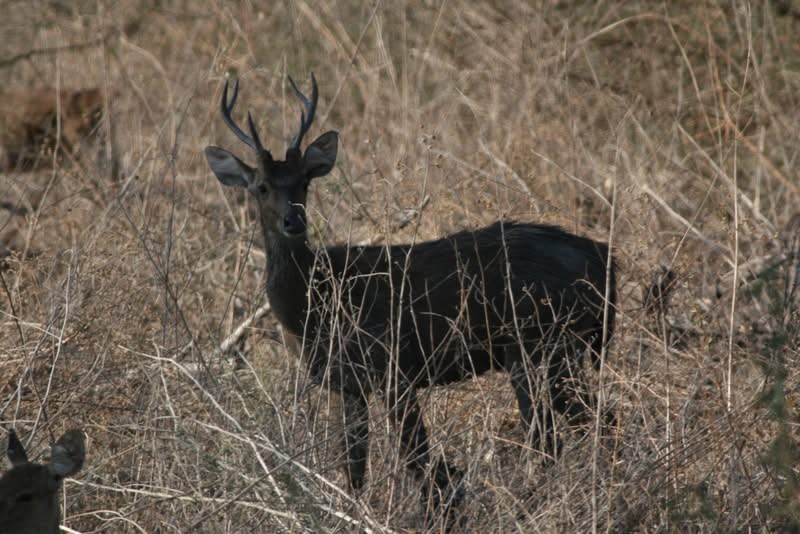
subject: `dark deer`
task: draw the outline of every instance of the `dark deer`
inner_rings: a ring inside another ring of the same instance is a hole
[[[573,418],[586,416],[585,400],[577,394],[585,354],[590,353],[596,365],[605,340],[611,337],[614,321],[615,276],[607,245],[550,226],[504,221],[480,229],[459,232],[437,240],[415,244],[386,246],[334,246],[315,250],[307,242],[306,197],[312,179],[329,174],[336,160],[338,135],[334,130],[324,133],[302,150],[302,141],[314,118],[319,91],[312,73],[312,92],[310,100],[289,80],[304,108],[299,129],[282,160],[275,159],[262,145],[251,115],[247,117],[249,136],[230,117],[238,94],[238,81],[229,103],[227,82],[220,101],[223,120],[236,136],[254,151],[256,166],[252,167],[222,148],[210,146],[205,149],[208,164],[222,184],[247,188],[257,203],[267,258],[266,292],[273,310],[286,332],[302,345],[302,353],[315,381],[325,381],[343,395],[345,410],[345,447],[348,453],[347,474],[353,489],[362,487],[367,461],[367,398],[373,391],[383,396],[400,434],[401,447],[409,467],[424,480],[427,500],[429,482],[424,472],[431,467],[435,506],[459,472],[444,462],[430,462],[427,434],[416,398],[416,388],[461,381],[493,369],[507,370],[516,393],[523,424],[533,443],[557,446],[552,419],[557,412]],[[544,406],[534,415],[538,367],[545,370],[550,415]],[[460,489],[446,494],[457,500]]]
[[[12,429],[8,436],[7,455],[12,465],[11,469],[0,478],[0,533],[29,534],[55,534],[59,532],[60,515],[59,511],[58,494],[63,478],[73,475],[81,469],[85,458],[85,437],[81,430],[69,430],[52,446],[50,460],[46,465],[36,464],[29,461],[23,446]]]

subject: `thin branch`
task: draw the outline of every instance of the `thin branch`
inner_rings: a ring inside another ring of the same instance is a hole
[[[8,300],[11,311],[11,315],[17,329],[19,337],[20,337],[21,347],[25,347],[25,340],[23,332],[21,328],[16,310],[14,304],[12,296],[4,277],[2,273],[2,269],[0,269],[0,282],[1,282]]]
[[[249,316],[237,326],[235,330],[227,337],[223,340],[219,347],[220,352],[224,354],[228,352],[245,334],[245,333],[251,326],[253,322],[261,318],[271,311],[271,307],[268,301],[256,309],[250,316]]]

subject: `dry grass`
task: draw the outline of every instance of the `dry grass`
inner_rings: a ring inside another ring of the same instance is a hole
[[[335,173],[316,182],[309,204],[317,242],[395,242],[432,237],[504,218],[548,222],[613,243],[621,270],[617,334],[598,385],[618,418],[609,441],[565,429],[567,448],[556,464],[548,465],[522,446],[513,394],[503,374],[425,393],[423,402],[434,445],[467,472],[466,514],[470,531],[679,531],[790,530],[800,528],[797,361],[800,338],[800,177],[800,6],[795,2],[677,2],[573,3],[504,1],[348,2],[217,3],[169,2],[5,2],[0,29],[0,70],[8,88],[101,86],[109,93],[119,172],[116,180],[94,157],[55,158],[43,172],[0,175],[0,236],[10,253],[0,274],[0,425],[15,427],[38,450],[64,429],[82,425],[91,439],[86,468],[65,486],[65,525],[81,532],[413,531],[420,528],[419,488],[397,463],[395,438],[375,402],[368,490],[356,502],[343,491],[336,399],[319,392],[301,395],[306,379],[269,315],[253,324],[239,358],[222,357],[215,348],[258,305],[264,260],[253,216],[241,193],[222,189],[201,158],[204,145],[219,144],[244,153],[218,117],[217,102],[226,75],[242,79],[241,107],[252,109],[273,150],[280,154],[298,122],[298,105],[287,90],[286,74],[304,81],[312,69],[320,82],[319,116],[309,138],[331,127],[340,131],[340,154]],[[650,313],[643,308],[643,294],[661,264],[678,274],[667,313]]]

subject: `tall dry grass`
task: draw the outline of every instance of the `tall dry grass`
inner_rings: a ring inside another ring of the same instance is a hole
[[[64,429],[82,425],[91,439],[85,471],[65,484],[65,524],[80,532],[406,531],[420,529],[419,487],[398,462],[396,436],[374,402],[369,484],[358,500],[344,492],[338,400],[320,391],[306,392],[307,378],[267,312],[226,355],[218,345],[260,305],[264,258],[253,211],[241,193],[221,189],[200,155],[208,143],[241,150],[216,109],[225,77],[242,79],[242,108],[252,109],[269,146],[280,154],[297,125],[299,109],[286,83],[287,74],[304,81],[312,70],[320,83],[320,113],[309,137],[331,128],[340,130],[340,154],[335,173],[314,183],[309,208],[316,242],[386,243],[431,238],[505,218],[562,224],[571,231],[612,242],[620,269],[618,325],[611,351],[594,385],[617,416],[614,428],[563,429],[566,449],[552,466],[524,446],[512,391],[504,374],[425,392],[422,400],[434,447],[466,471],[467,498],[462,511],[469,531],[789,531],[800,528],[797,362],[800,339],[800,177],[800,7],[791,2],[661,2],[591,3],[496,1],[215,3],[184,2],[5,2],[0,27],[0,71],[8,88],[100,86],[105,90],[112,134],[96,133],[101,149],[113,139],[118,177],[91,150],[72,158],[49,154],[44,170],[0,175],[0,236],[9,254],[0,273],[0,425],[15,426],[37,451]],[[663,268],[676,274],[667,305],[645,306],[645,296]]]

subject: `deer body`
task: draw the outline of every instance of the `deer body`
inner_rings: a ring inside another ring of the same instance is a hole
[[[314,251],[304,243],[278,245],[267,241],[267,258],[289,257],[291,261],[267,261],[267,294],[277,318],[290,333],[300,339],[331,323],[330,307],[309,310],[306,295],[311,284],[312,294],[331,295],[339,288],[346,288],[349,300],[348,319],[363,328],[360,338],[373,337],[380,347],[370,352],[369,368],[377,371],[373,381],[382,377],[391,342],[397,346],[398,367],[408,382],[418,387],[446,384],[505,367],[504,346],[518,344],[520,337],[538,339],[555,323],[556,309],[584,302],[602,306],[594,288],[573,285],[579,279],[603,280],[606,266],[599,260],[608,250],[589,239],[573,237],[554,226],[499,222],[479,230],[459,232],[442,239],[410,245],[352,247],[336,246]],[[573,330],[592,333],[603,327],[594,315],[573,313]],[[323,354],[320,363],[325,364],[333,357]],[[540,301],[550,298],[552,306],[541,306]],[[524,255],[515,250],[524,245]],[[530,283],[534,273],[537,283]]]
[[[458,471],[441,461],[431,465],[427,437],[415,395],[416,388],[460,381],[496,368],[509,372],[517,397],[524,429],[532,428],[531,439],[553,440],[552,418],[545,413],[534,419],[535,369],[543,366],[553,410],[573,417],[584,412],[564,380],[579,377],[586,352],[596,360],[613,329],[615,286],[613,263],[607,269],[608,246],[550,226],[505,221],[475,230],[459,232],[434,241],[394,246],[334,246],[316,249],[307,244],[305,210],[307,188],[313,178],[329,173],[336,159],[337,132],[326,132],[300,153],[301,141],[313,118],[317,97],[314,77],[311,101],[292,85],[305,106],[300,131],[288,148],[285,161],[277,161],[263,148],[250,115],[248,136],[229,117],[238,93],[238,82],[229,105],[226,86],[221,103],[223,118],[236,135],[257,152],[258,166],[252,168],[227,151],[213,146],[205,148],[209,165],[223,185],[247,187],[257,201],[267,258],[267,294],[275,315],[288,333],[299,341],[313,380],[328,384],[344,396],[348,479],[355,489],[363,485],[367,456],[367,397],[374,392],[382,395],[400,432],[400,442],[408,465],[420,478],[432,466],[434,488],[444,491]],[[606,292],[607,270],[611,284]],[[604,306],[607,292],[611,305]]]

